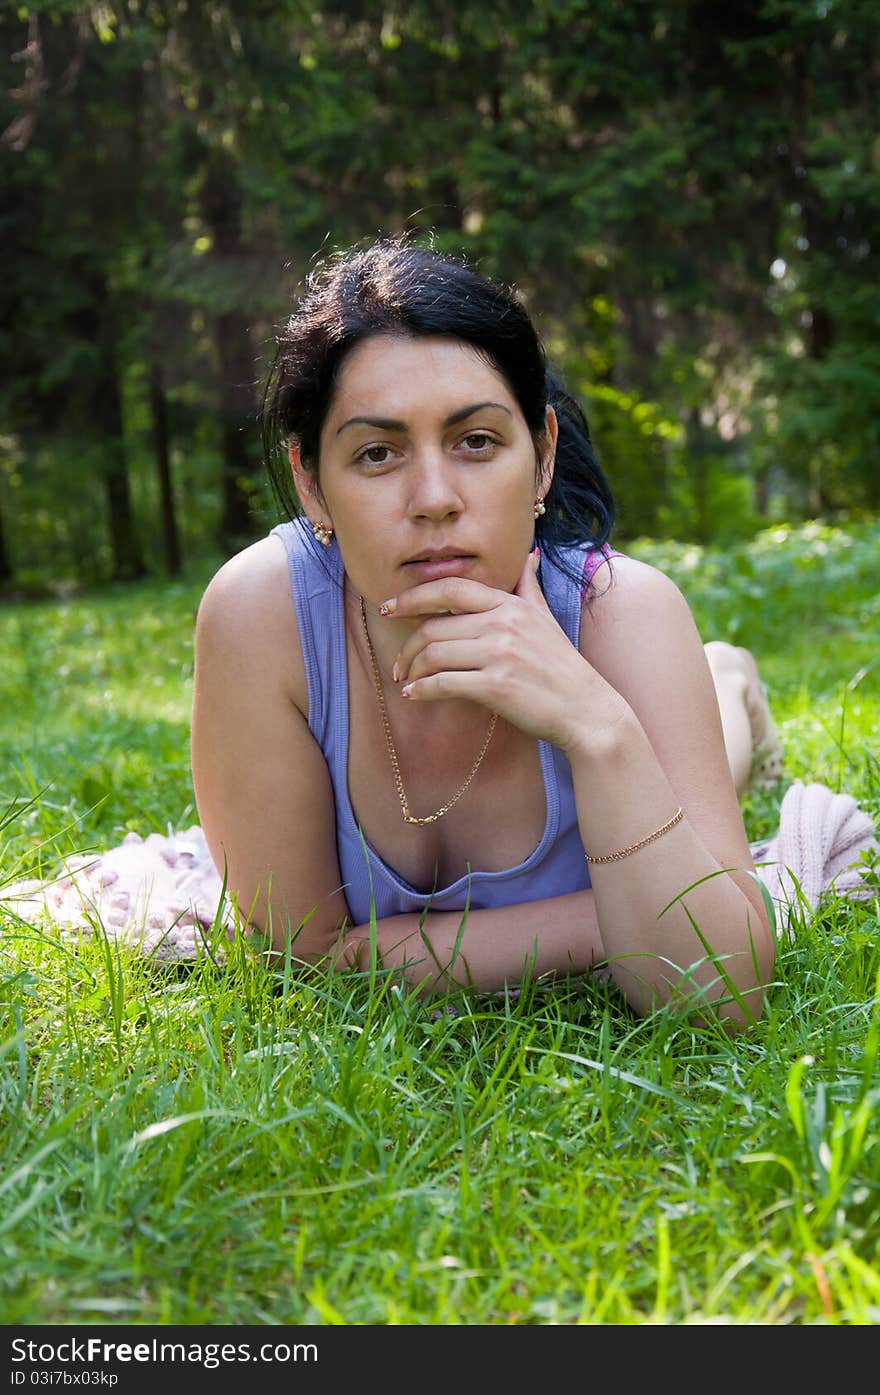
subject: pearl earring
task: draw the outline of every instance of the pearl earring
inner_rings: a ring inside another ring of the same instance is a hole
[[[312,523],[312,529],[315,539],[325,547],[329,547],[332,539],[334,530],[332,526],[321,523]]]
[[[536,519],[546,513],[546,510],[543,496],[539,496],[536,500],[534,506],[534,516]]]

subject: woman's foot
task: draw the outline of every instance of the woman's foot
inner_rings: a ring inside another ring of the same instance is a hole
[[[715,683],[728,755],[738,794],[743,794],[747,788],[772,789],[782,777],[784,761],[783,748],[769,708],[766,688],[760,677],[755,659],[748,649],[721,641],[710,641],[704,646]]]
[[[752,755],[751,768],[747,787],[763,790],[773,789],[783,776],[784,764],[784,751],[770,709],[766,687],[760,677],[755,659],[749,650],[737,646],[747,679],[744,695],[744,701],[752,732]]]

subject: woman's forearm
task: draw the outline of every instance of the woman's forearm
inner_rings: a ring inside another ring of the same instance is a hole
[[[377,959],[385,969],[399,969],[408,985],[425,993],[441,992],[454,987],[469,987],[479,992],[493,992],[520,983],[527,977],[582,975],[603,959],[592,892],[583,891],[554,898],[502,907],[461,912],[429,912],[424,917],[410,913],[376,921]],[[370,925],[363,925],[347,931],[334,955],[337,966],[367,967],[370,959]]]
[[[610,970],[632,1005],[642,1013],[673,998],[718,1001],[721,1014],[741,1023],[761,1014],[761,986],[768,982],[773,966],[773,942],[760,892],[750,875],[751,867],[722,868],[694,831],[684,810],[684,817],[663,836],[618,860],[589,864],[597,925]],[[679,805],[674,792],[636,716],[629,712],[607,732],[599,750],[593,742],[570,754],[583,847],[598,857],[629,847],[666,823]]]

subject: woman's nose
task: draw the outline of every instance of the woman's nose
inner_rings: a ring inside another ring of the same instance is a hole
[[[429,450],[421,454],[413,463],[412,484],[409,500],[410,516],[437,519],[456,515],[462,511],[463,505],[454,468],[441,450]]]

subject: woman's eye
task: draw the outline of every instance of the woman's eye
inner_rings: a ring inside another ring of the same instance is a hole
[[[357,459],[361,462],[373,465],[382,465],[388,463],[390,451],[388,446],[380,445],[376,445],[365,448],[359,455]]]
[[[484,451],[495,444],[494,438],[487,433],[483,432],[474,432],[469,434],[464,438],[464,442],[469,449],[477,451]]]

